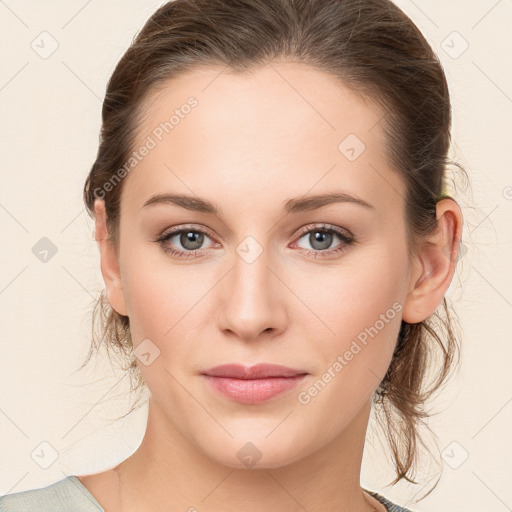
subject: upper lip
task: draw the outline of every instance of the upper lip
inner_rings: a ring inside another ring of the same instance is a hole
[[[231,378],[248,380],[253,379],[261,379],[275,377],[292,377],[306,374],[307,372],[302,371],[280,365],[264,363],[260,363],[250,367],[239,364],[227,364],[216,366],[205,371],[203,374],[209,376]]]

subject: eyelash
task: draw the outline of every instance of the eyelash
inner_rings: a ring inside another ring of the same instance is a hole
[[[342,243],[333,249],[321,250],[315,250],[303,249],[304,253],[315,258],[322,257],[331,256],[335,254],[342,253],[349,246],[355,242],[355,238],[350,233],[330,225],[322,224],[315,224],[312,226],[307,226],[301,229],[296,236],[297,241],[306,234],[313,232],[322,232],[336,235],[340,238]],[[198,249],[187,251],[170,248],[168,241],[174,236],[183,232],[191,232],[203,234],[213,238],[208,230],[191,226],[181,226],[178,228],[174,228],[164,234],[155,241],[161,245],[164,251],[174,257],[183,258],[188,258],[198,256],[208,249]]]

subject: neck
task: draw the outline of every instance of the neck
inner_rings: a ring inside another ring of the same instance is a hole
[[[207,509],[211,512],[232,511],[256,512],[307,511],[367,512],[386,510],[381,504],[362,491],[359,481],[365,436],[370,410],[370,402],[366,403],[342,433],[330,441],[321,449],[301,459],[279,467],[242,469],[230,467],[217,463],[190,443],[169,420],[155,401],[150,398],[147,428],[143,441],[135,453],[115,468],[119,484],[120,508],[124,511],[132,510],[156,512],[174,510],[194,512]]]

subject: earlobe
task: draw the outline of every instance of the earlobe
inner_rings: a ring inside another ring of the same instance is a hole
[[[417,272],[411,276],[410,291],[406,298],[403,311],[403,321],[413,324],[421,322],[430,316],[441,303],[451,283],[455,270],[462,233],[463,220],[460,208],[456,201],[450,198],[446,198],[439,201],[436,208],[437,228],[430,237],[420,248],[417,258]]]
[[[96,199],[94,207],[95,209],[95,237],[99,247],[101,262],[101,271],[105,283],[108,299],[111,306],[118,314],[127,316],[127,310],[121,278],[118,254],[114,245],[108,235],[108,229],[106,221],[106,213],[104,200]]]

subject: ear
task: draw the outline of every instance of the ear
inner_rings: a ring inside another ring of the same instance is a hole
[[[405,300],[402,319],[406,322],[412,324],[421,322],[431,315],[441,303],[452,280],[456,266],[462,233],[463,221],[461,210],[456,201],[451,198],[446,198],[438,201],[436,208],[437,227],[427,241],[423,243],[419,249],[419,253],[413,266],[415,270],[411,275],[410,291]]]
[[[106,220],[106,213],[104,200],[96,199],[94,204],[95,216],[95,237],[99,246],[101,261],[101,271],[106,287],[109,303],[114,310],[121,315],[127,316],[127,310],[121,278],[118,255],[115,247],[109,236]]]

